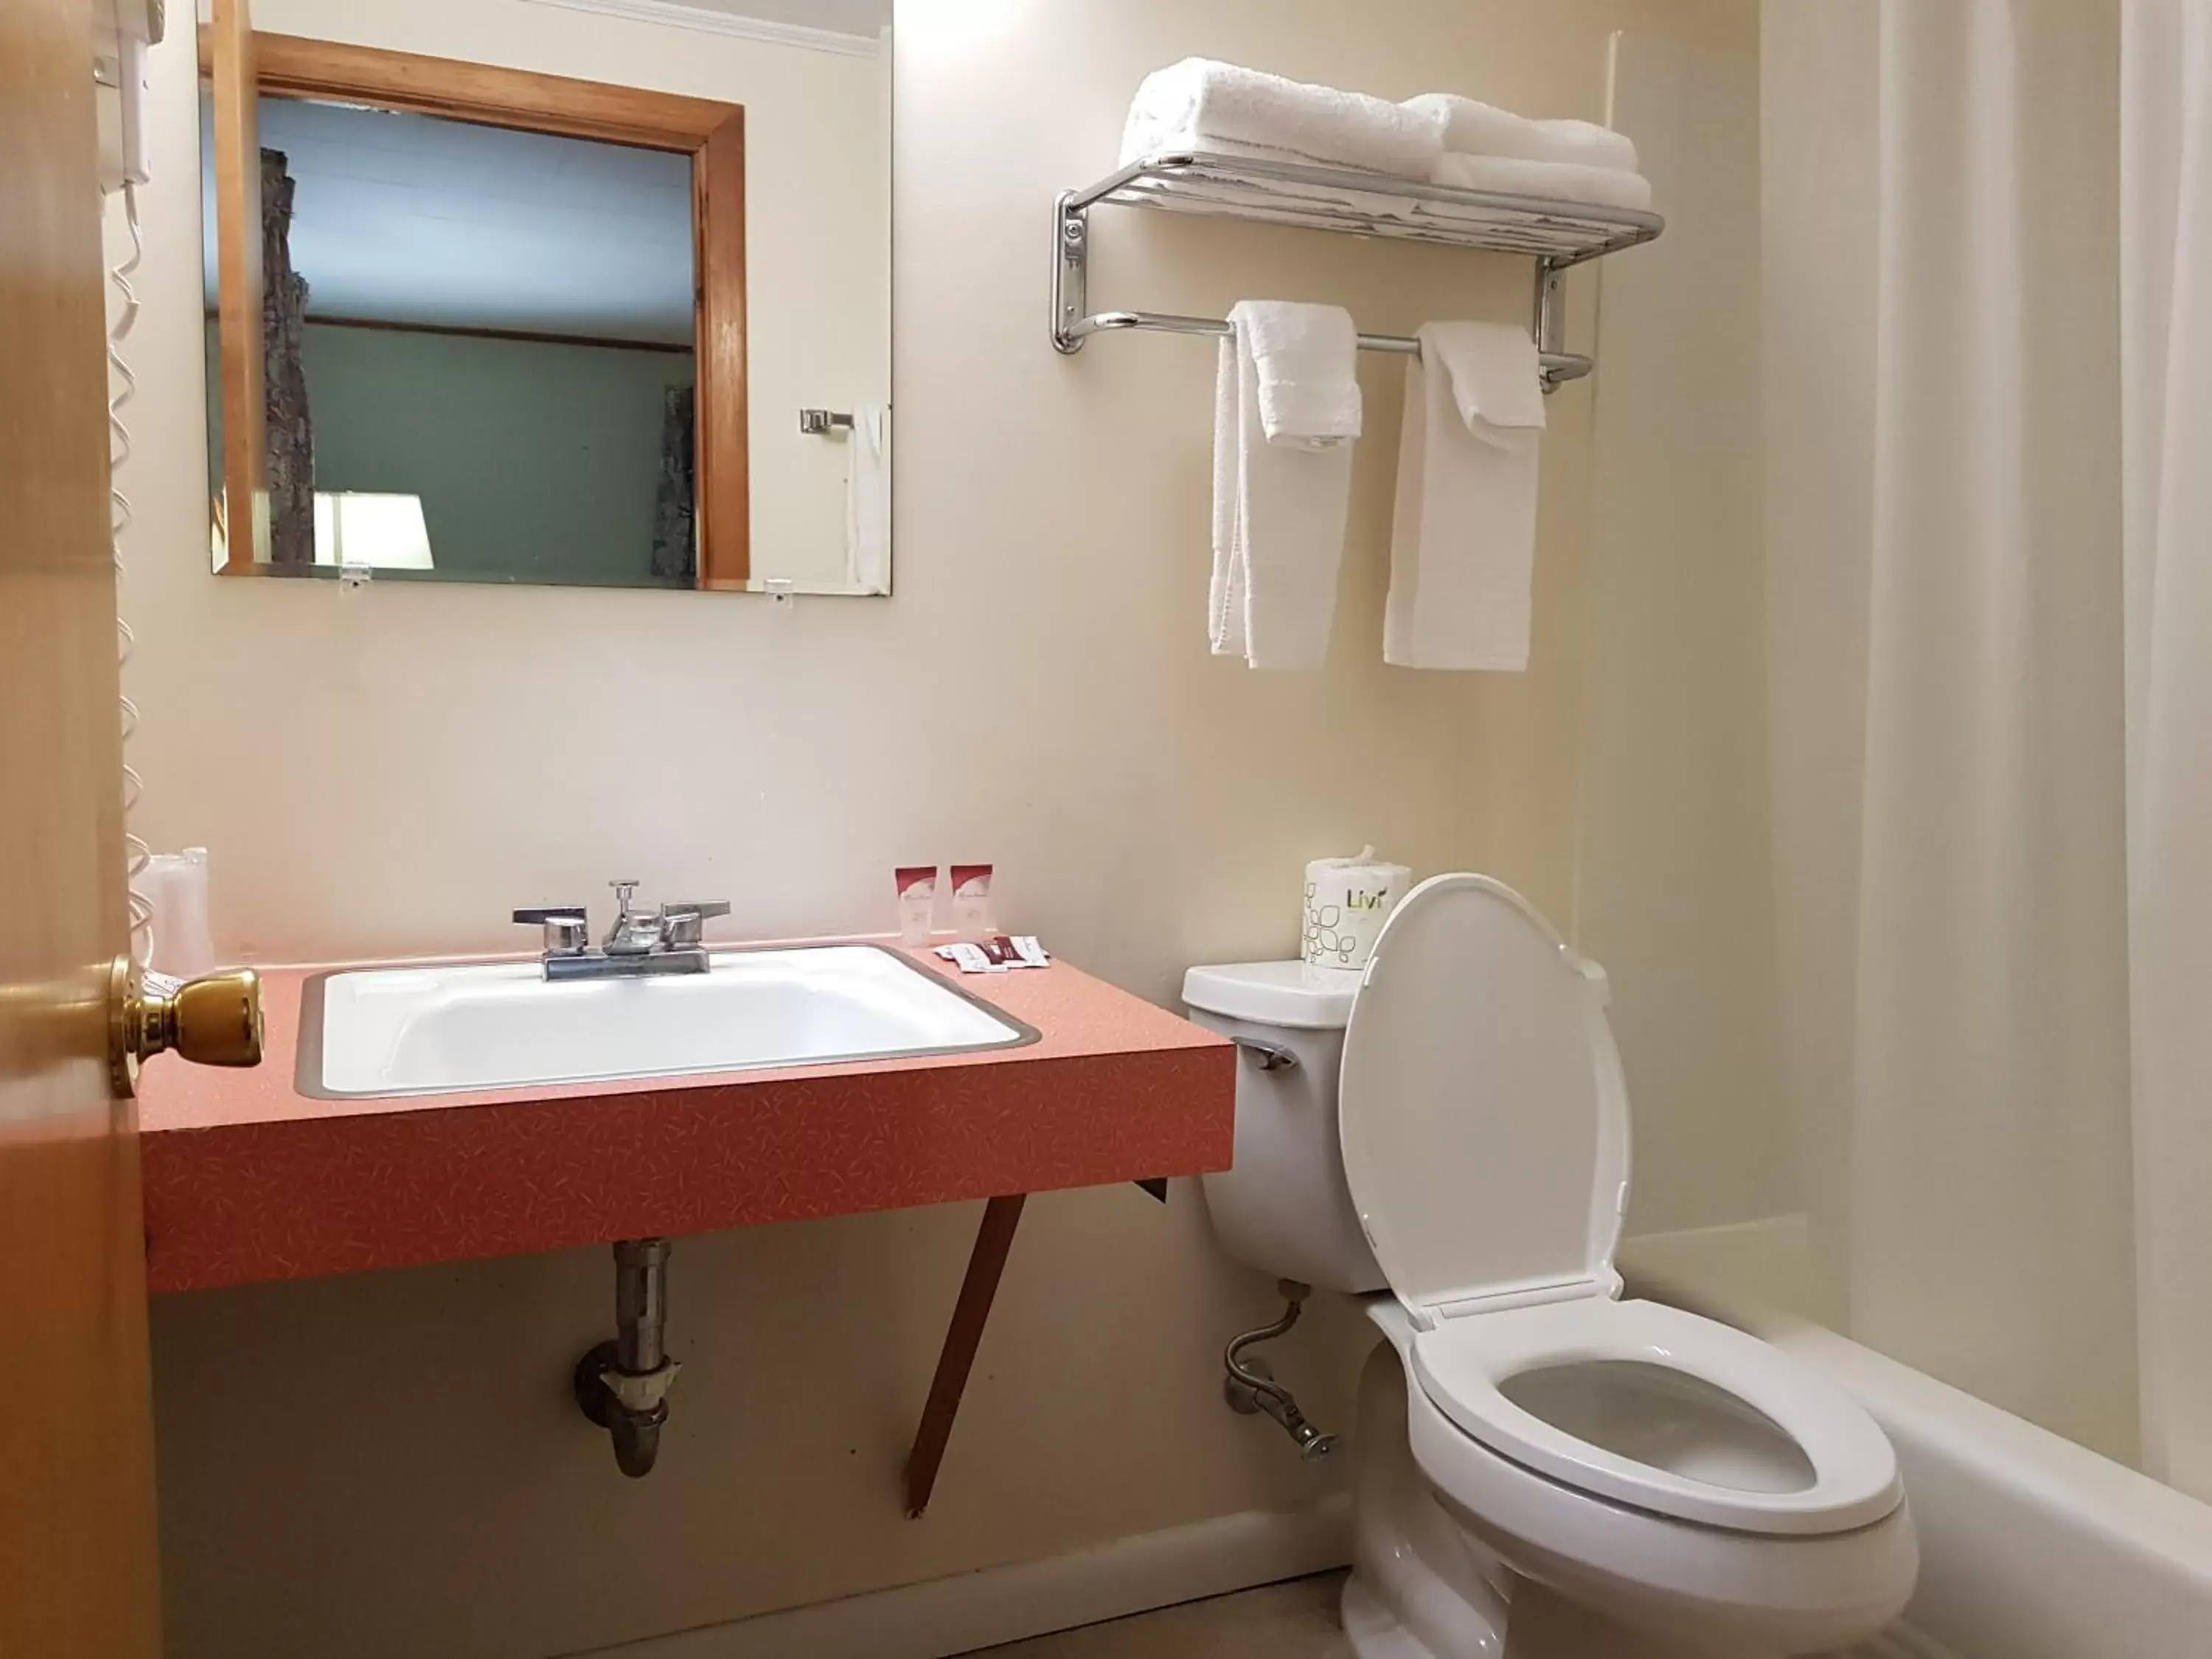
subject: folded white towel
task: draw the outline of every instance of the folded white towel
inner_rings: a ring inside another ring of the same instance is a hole
[[[1603,167],[1632,173],[1638,167],[1635,146],[1626,137],[1595,124],[1572,119],[1531,119],[1458,94],[1425,94],[1407,100],[1403,106],[1437,123],[1442,145],[1448,151]]]
[[[1205,178],[1184,177],[1147,180],[1141,187],[1147,198],[1169,209],[1204,211],[1218,204],[1234,206],[1241,217],[1310,226],[1310,204],[1350,208],[1383,221],[1403,219],[1412,211],[1410,201],[1396,192],[1398,180],[1382,179],[1383,190],[1292,184],[1279,180],[1251,179],[1234,184]]]
[[[1431,182],[1453,187],[1538,197],[1559,202],[1644,210],[1651,206],[1650,182],[1640,174],[1604,167],[1448,152],[1431,168]],[[1422,203],[1416,212],[1450,215],[1449,205]]]
[[[1318,668],[1326,659],[1349,501],[1352,442],[1358,430],[1358,406],[1327,389],[1349,379],[1357,342],[1348,315],[1337,311],[1335,320],[1310,315],[1335,308],[1245,301],[1231,310],[1231,335],[1220,343],[1215,398],[1213,562],[1209,593],[1209,637],[1216,654],[1243,654],[1255,668]],[[1294,372],[1274,382],[1276,436],[1272,439],[1262,411],[1263,392],[1255,336],[1262,334],[1275,346],[1274,363]]]
[[[1309,448],[1329,448],[1360,436],[1363,410],[1356,376],[1357,331],[1349,313],[1340,307],[1285,301],[1241,301],[1231,312],[1231,324],[1243,330],[1255,362],[1260,419],[1268,443]]]
[[[1385,609],[1385,659],[1390,664],[1417,668],[1521,671],[1528,665],[1536,520],[1539,438],[1545,419],[1535,347],[1523,330],[1498,323],[1429,323],[1418,331],[1422,354],[1408,367],[1392,542],[1391,581]]]
[[[1162,150],[1207,149],[1358,168],[1414,178],[1425,178],[1443,149],[1441,124],[1433,117],[1368,95],[1291,80],[1237,65],[1192,57],[1152,73],[1141,82],[1129,108],[1121,152],[1123,165]]]

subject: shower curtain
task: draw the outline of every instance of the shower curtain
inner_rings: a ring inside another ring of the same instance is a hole
[[[2209,11],[2203,0],[1768,0],[1762,15],[1762,173],[1771,754],[1787,1069],[1817,1243],[1853,1335],[1932,1374],[2205,1496],[2212,1492],[2212,157],[2205,155]]]
[[[2146,1466],[2197,1496],[2212,1498],[2212,8],[2201,0],[2128,0],[2122,52],[2121,222],[2130,927],[2136,1217],[2143,1449]]]

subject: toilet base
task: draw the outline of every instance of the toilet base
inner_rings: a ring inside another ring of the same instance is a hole
[[[1508,1613],[1504,1565],[1473,1539],[1441,1506],[1413,1462],[1409,1443],[1404,1375],[1394,1347],[1385,1341],[1370,1356],[1360,1382],[1354,1440],[1353,1566],[1340,1603],[1344,1627],[1358,1659],[1503,1659]]]
[[[1411,1633],[1355,1575],[1346,1580],[1340,1604],[1340,1622],[1356,1659],[1442,1659],[1441,1656]]]
[[[1541,1586],[1522,1580],[1513,1597],[1514,1620],[1502,1642],[1494,1632],[1466,1632],[1477,1644],[1447,1652],[1431,1648],[1412,1632],[1355,1576],[1346,1582],[1340,1601],[1340,1621],[1356,1659],[1461,1659],[1461,1655],[1481,1655],[1489,1659],[1588,1659],[1601,1654],[1607,1659],[1712,1659],[1711,1656],[1631,1632],[1545,1593]]]

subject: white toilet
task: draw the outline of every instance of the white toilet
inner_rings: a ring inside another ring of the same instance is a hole
[[[1359,1294],[1386,1336],[1364,1373],[1355,1435],[1355,1563],[1344,1595],[1344,1622],[1361,1659],[1797,1655],[1838,1650],[1874,1635],[1901,1610],[1917,1577],[1917,1549],[1893,1449],[1867,1413],[1826,1379],[1751,1336],[1686,1312],[1620,1297],[1613,1258],[1628,1194],[1630,1119],[1601,969],[1577,956],[1519,894],[1482,876],[1454,873],[1422,882],[1389,919],[1364,978],[1284,962],[1190,969],[1183,993],[1195,1018],[1241,1044],[1234,1169],[1205,1179],[1207,1207],[1225,1248],[1266,1273]]]

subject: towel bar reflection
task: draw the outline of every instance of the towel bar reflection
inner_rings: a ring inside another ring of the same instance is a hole
[[[1073,355],[1093,334],[1133,330],[1221,337],[1231,331],[1226,321],[1171,313],[1124,309],[1088,314],[1089,210],[1098,204],[1146,207],[1476,250],[1533,255],[1536,262],[1533,327],[1546,391],[1591,372],[1591,359],[1565,351],[1563,271],[1575,264],[1656,239],[1665,223],[1656,213],[1456,188],[1350,170],[1189,151],[1152,155],[1129,164],[1083,191],[1061,192],[1054,206],[1051,336],[1056,350]],[[1361,349],[1418,356],[1419,342],[1411,336],[1360,333]]]
[[[825,435],[837,430],[851,430],[855,423],[853,413],[815,408],[801,408],[799,411],[799,430],[802,434]]]

